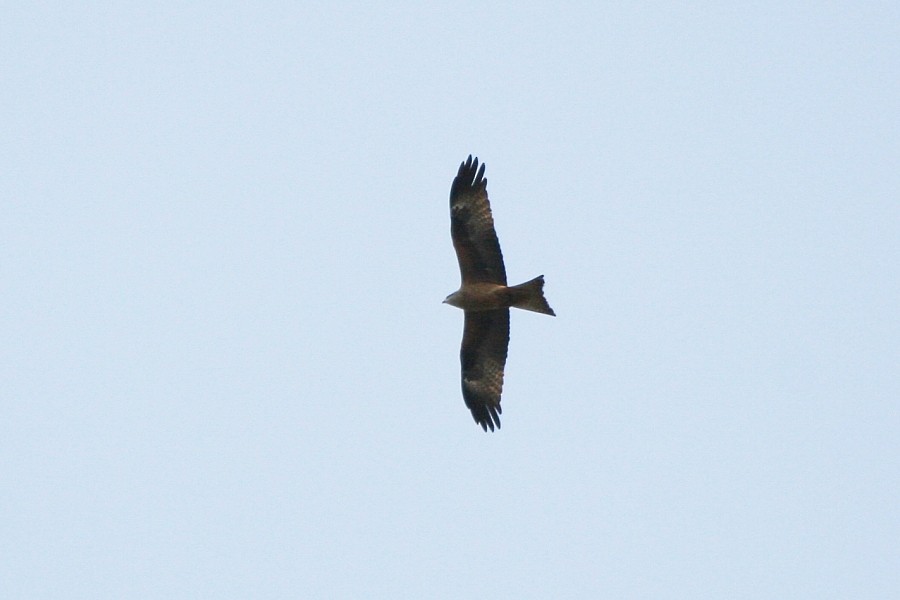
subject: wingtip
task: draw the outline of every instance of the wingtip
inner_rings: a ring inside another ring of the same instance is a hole
[[[472,168],[473,170],[478,168],[479,162],[480,162],[478,157],[471,154],[469,154],[466,160],[461,163],[461,167]]]
[[[488,180],[484,177],[486,163],[479,163],[479,159],[470,154],[466,160],[461,163],[451,189],[451,196],[458,185],[461,186],[470,186],[485,188]]]
[[[489,428],[491,432],[501,429],[501,423],[499,415],[502,414],[502,409],[498,404],[494,407],[487,407],[483,414],[476,415],[473,410],[473,416],[477,424],[480,425],[485,432],[487,432]]]
[[[499,422],[495,425],[496,424],[489,419],[479,423],[481,426],[484,432],[487,432],[489,428],[491,432],[495,432],[495,427],[498,431],[500,428]]]
[[[488,428],[492,432],[501,428],[501,424],[499,416],[502,412],[498,405],[497,410],[488,409],[484,414],[476,415],[473,410],[473,417],[477,425],[481,426],[484,432],[488,432]]]

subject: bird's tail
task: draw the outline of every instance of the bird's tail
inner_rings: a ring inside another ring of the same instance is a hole
[[[549,315],[555,316],[555,313],[546,300],[543,293],[544,279],[543,274],[527,282],[508,288],[512,293],[512,306],[522,309]]]

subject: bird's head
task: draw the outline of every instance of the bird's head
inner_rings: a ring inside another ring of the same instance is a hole
[[[447,296],[443,302],[444,304],[448,304],[452,306],[460,307],[460,297],[459,290]]]

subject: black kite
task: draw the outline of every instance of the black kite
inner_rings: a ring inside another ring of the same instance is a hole
[[[506,272],[498,239],[494,228],[484,175],[485,167],[470,155],[460,166],[450,191],[451,234],[461,273],[461,285],[459,290],[448,296],[444,302],[465,310],[464,332],[460,352],[462,394],[476,422],[486,431],[500,428],[500,404],[509,338],[509,306],[555,316],[543,295],[544,275],[517,286],[507,286]]]

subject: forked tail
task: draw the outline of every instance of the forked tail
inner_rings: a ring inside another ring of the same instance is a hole
[[[544,276],[542,275],[529,281],[509,288],[512,292],[512,306],[522,309],[549,315],[555,316],[555,313],[548,303],[543,294]]]

